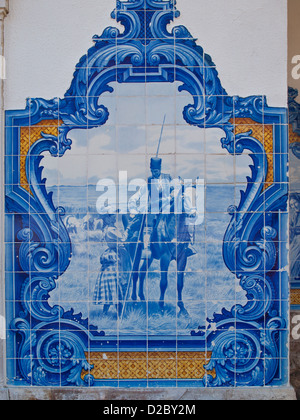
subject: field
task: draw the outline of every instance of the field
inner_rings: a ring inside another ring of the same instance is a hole
[[[194,247],[197,254],[189,258],[185,278],[183,301],[188,314],[181,316],[177,303],[177,286],[176,263],[172,263],[169,272],[169,278],[164,310],[159,307],[158,302],[160,294],[160,270],[158,261],[154,262],[147,275],[144,289],[146,301],[133,302],[131,298],[132,284],[128,286],[127,300],[124,304],[124,309],[118,314],[116,308],[112,305],[105,316],[102,307],[93,304],[94,291],[100,268],[100,257],[107,247],[103,239],[103,231],[86,231],[80,225],[75,233],[70,234],[73,250],[73,255],[68,269],[58,280],[57,287],[51,294],[49,304],[54,305],[60,305],[67,311],[73,309],[75,313],[81,313],[84,319],[88,318],[90,324],[95,326],[101,331],[105,331],[107,335],[189,335],[191,331],[206,327],[207,318],[212,318],[215,313],[220,313],[224,307],[229,310],[236,304],[246,304],[245,294],[239,287],[234,275],[229,272],[224,263],[222,253],[222,240],[231,217],[223,209],[218,213],[206,213],[205,223],[197,228]],[[60,202],[66,210],[67,214],[72,214],[80,221],[86,213],[79,199],[73,206],[70,202],[70,197],[74,198],[70,190],[69,194],[64,194],[65,202]],[[232,203],[228,198],[224,189],[215,189],[209,198],[212,207],[214,198],[216,206],[221,204],[225,207]]]

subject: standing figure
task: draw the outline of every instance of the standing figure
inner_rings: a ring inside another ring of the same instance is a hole
[[[145,215],[139,214],[131,213],[128,219],[124,217],[123,222],[126,227],[127,245],[127,249],[130,256],[131,264],[131,276],[133,284],[131,300],[136,301],[137,299],[137,285],[139,277],[139,269],[142,256],[143,248],[143,241],[142,243],[144,225],[145,221]],[[143,287],[140,287],[139,292],[139,297],[141,301],[145,301],[145,299]],[[129,286],[125,295],[125,300],[127,300],[129,291]]]
[[[108,247],[100,257],[101,269],[96,284],[94,295],[94,305],[103,305],[103,314],[106,316],[111,305],[114,305],[118,314],[120,314],[122,310],[123,293],[121,281],[119,281],[119,267],[121,263],[118,250],[118,243],[124,240],[122,233],[115,227],[109,227],[106,232],[105,239]]]

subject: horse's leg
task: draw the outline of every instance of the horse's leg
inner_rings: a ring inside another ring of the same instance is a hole
[[[137,284],[139,276],[138,271],[137,272],[138,268],[137,269],[136,264],[134,264],[131,276],[132,276],[132,285],[133,283],[132,290],[132,300],[135,301],[137,300]]]
[[[160,288],[161,292],[159,304],[160,308],[163,309],[164,307],[165,294],[168,286],[168,273],[170,262],[170,257],[165,254],[161,257],[160,263],[161,273],[161,279]]]
[[[187,264],[187,257],[185,253],[184,252],[178,257],[177,266],[177,272],[178,270],[177,277],[177,281],[178,301],[178,306],[180,310],[179,315],[180,316],[190,316],[185,308],[182,298],[182,294],[184,285],[184,276]]]
[[[153,260],[152,256],[149,260],[145,260],[142,266],[140,274],[139,293],[139,297],[141,301],[145,301],[146,300],[144,294],[144,284],[147,272],[151,265],[153,261]]]
[[[114,306],[116,306],[116,311],[118,315],[118,317],[121,317],[122,315],[123,310],[123,306],[121,302],[120,302]]]
[[[109,304],[105,304],[103,308],[103,315],[107,315],[109,310],[110,306]]]
[[[132,291],[132,300],[135,301],[137,300],[137,284],[139,277],[139,267],[141,259],[141,255],[142,251],[141,246],[138,244],[131,244],[130,247],[130,254],[133,262],[132,275],[133,286]]]

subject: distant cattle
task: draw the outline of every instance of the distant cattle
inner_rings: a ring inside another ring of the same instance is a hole
[[[87,215],[83,218],[82,222],[84,231],[85,230],[92,231],[102,230],[104,225],[104,223],[102,219],[91,215]]]
[[[102,231],[104,226],[104,224],[103,219],[95,219],[94,222],[94,229],[95,231],[98,230]]]
[[[82,219],[82,221],[83,229],[89,231],[93,231],[94,229],[95,222],[94,221],[94,217],[88,214]]]
[[[69,233],[73,233],[77,234],[79,229],[82,229],[86,231],[102,231],[104,227],[104,223],[102,219],[102,218],[92,216],[92,215],[88,214],[81,218],[77,218],[76,216],[70,215],[65,218],[64,222],[67,229]]]
[[[81,225],[81,221],[74,216],[70,215],[66,217],[64,221],[66,227],[69,233],[73,233],[77,234],[79,229]]]

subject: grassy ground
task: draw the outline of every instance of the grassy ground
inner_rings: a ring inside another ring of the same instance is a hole
[[[119,334],[152,334],[173,335],[176,330],[178,334],[186,334],[200,326],[206,326],[206,317],[212,317],[215,312],[220,312],[223,307],[230,309],[240,297],[236,293],[236,282],[234,277],[224,265],[222,254],[222,242],[198,243],[194,245],[197,254],[189,258],[185,279],[183,294],[183,301],[190,316],[180,317],[177,305],[177,278],[175,261],[171,264],[166,295],[164,312],[159,307],[158,302],[160,294],[160,279],[159,262],[155,261],[147,274],[144,287],[146,302],[131,302],[132,286],[128,288],[127,300],[122,318],[118,315],[115,307],[111,306],[107,315],[103,315],[101,306],[93,305],[93,297],[96,283],[100,268],[100,257],[106,248],[102,232],[87,232],[80,228],[76,234],[71,234],[73,253],[70,266],[66,272],[59,280],[57,289],[51,293],[51,303],[61,305],[66,310],[73,309],[77,313],[81,312],[84,318],[89,318],[90,323],[105,331],[115,335],[119,329]]]
[[[72,308],[77,313],[82,313],[83,318],[89,318],[89,322],[110,335],[122,334],[143,335],[175,335],[173,334],[185,335],[198,328],[206,325],[206,318],[212,318],[214,313],[220,313],[223,307],[229,310],[236,304],[246,304],[245,293],[239,288],[234,275],[229,272],[224,263],[222,252],[222,241],[228,224],[230,220],[230,215],[223,213],[207,213],[205,224],[197,228],[195,248],[197,254],[189,258],[185,276],[183,299],[188,316],[181,316],[177,304],[177,286],[176,265],[174,261],[171,265],[169,272],[169,281],[165,299],[165,307],[163,312],[158,304],[160,293],[160,271],[159,262],[155,261],[147,275],[144,289],[146,302],[131,302],[132,286],[128,288],[127,300],[121,316],[117,314],[116,308],[111,306],[107,315],[103,315],[103,308],[93,304],[93,297],[96,283],[100,268],[100,257],[107,247],[103,239],[103,232],[99,231],[88,232],[79,227],[77,233],[70,234],[73,247],[73,254],[69,268],[59,280],[57,288],[51,293],[50,304],[54,305],[59,304],[67,311]],[[210,206],[217,208],[217,203],[222,203],[222,212],[232,201],[226,198],[226,189],[222,195],[214,194],[210,200]],[[68,214],[72,214],[80,218],[84,218],[84,209],[79,206],[75,207],[63,203]]]

